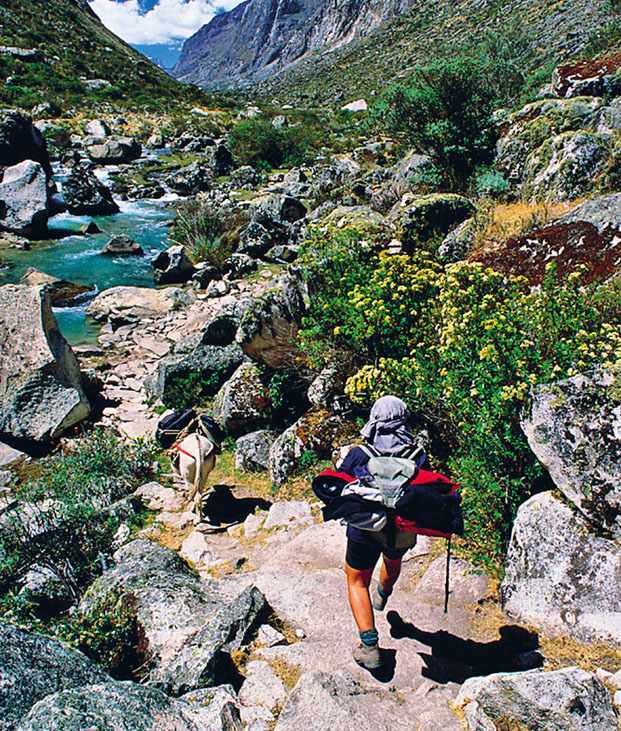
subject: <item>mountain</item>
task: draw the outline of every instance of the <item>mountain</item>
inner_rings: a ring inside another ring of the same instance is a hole
[[[408,73],[414,65],[431,59],[459,45],[479,43],[484,34],[522,33],[524,38],[516,43],[516,52],[525,67],[531,69],[576,55],[599,33],[603,33],[616,12],[608,0],[546,2],[542,0],[449,0],[439,3],[426,0],[248,0],[231,11],[217,16],[185,42],[180,59],[172,73],[179,79],[195,83],[205,88],[232,87],[253,84],[261,94],[294,100],[322,102],[366,96]]]
[[[176,78],[208,88],[231,87],[249,84],[285,70],[314,51],[338,47],[367,34],[387,20],[405,11],[415,0],[247,0],[230,11],[217,15],[184,43],[180,58],[172,72]]]
[[[388,85],[411,74],[413,67],[450,54],[457,48],[477,48],[483,41],[510,44],[512,57],[524,71],[539,73],[542,85],[556,64],[583,54],[594,55],[600,51],[619,47],[621,15],[619,8],[608,0],[563,0],[553,3],[542,0],[454,0],[438,3],[427,0],[415,0],[410,9],[367,36],[334,50],[308,55],[292,68],[261,83],[255,91],[264,97],[317,103],[368,97],[380,92]]]
[[[161,69],[106,28],[92,10],[86,0],[0,0],[0,45],[35,50],[36,54],[27,60],[5,51],[0,54],[0,104],[29,108],[43,102],[53,101],[63,106],[83,106],[86,100],[90,107],[97,103],[112,103],[117,106],[149,107],[157,108],[164,102],[191,102],[199,97],[198,90],[178,83]]]

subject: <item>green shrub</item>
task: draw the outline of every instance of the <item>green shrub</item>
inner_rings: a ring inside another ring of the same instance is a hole
[[[278,129],[273,127],[270,120],[262,117],[241,121],[231,132],[229,138],[229,143],[237,161],[241,164],[250,165],[260,170],[268,170],[285,166],[287,167],[305,164],[311,159],[312,151],[319,137],[314,129],[302,124]]]
[[[618,283],[582,288],[579,271],[560,282],[553,267],[548,270],[543,286],[533,291],[525,279],[508,277],[477,264],[461,263],[444,268],[427,252],[396,256],[365,249],[355,232],[343,231],[330,235],[317,235],[307,244],[302,257],[303,270],[311,287],[311,303],[300,334],[301,343],[316,366],[337,361],[356,371],[348,380],[346,392],[354,402],[367,407],[378,397],[390,392],[405,398],[415,416],[433,432],[435,456],[450,455],[443,465],[462,485],[467,523],[467,553],[475,560],[496,567],[504,554],[517,507],[536,491],[549,485],[547,475],[532,453],[520,427],[520,415],[533,384],[556,381],[599,362],[609,366],[621,358],[621,301]]]
[[[128,495],[149,477],[154,456],[153,445],[137,440],[130,445],[122,443],[109,431],[99,430],[80,442],[72,454],[55,456],[41,462],[36,473],[19,488],[17,505],[6,513],[0,536],[0,587],[8,589],[35,564],[48,567],[60,578],[75,599],[83,588],[101,569],[100,557],[108,552],[112,539],[122,519],[106,508],[116,501]]]
[[[272,422],[274,426],[282,428],[291,425],[309,406],[307,397],[308,383],[296,369],[287,369],[272,373],[267,384],[267,390],[272,410]]]
[[[300,472],[304,472],[309,470],[315,466],[319,462],[320,458],[318,454],[314,450],[310,449],[305,449],[300,456],[298,463],[298,468]]]
[[[194,263],[205,262],[219,270],[223,268],[225,262],[233,252],[233,247],[228,235],[230,231],[228,227],[232,225],[221,212],[214,210],[212,206],[194,200],[183,204],[177,209],[177,214],[170,235],[171,240],[185,247],[189,256]]]
[[[411,146],[420,151],[429,153],[448,184],[462,189],[477,167],[491,163],[497,134],[493,121],[493,112],[499,105],[502,98],[508,96],[521,82],[521,77],[513,68],[512,63],[496,53],[470,53],[446,57],[417,68],[407,82],[390,87],[371,112],[378,126],[387,128],[391,133],[400,135]]]
[[[63,641],[81,651],[114,677],[121,680],[133,678],[133,669],[139,665],[137,648],[139,641],[135,609],[131,601],[125,596],[112,593],[104,602],[96,604],[86,612],[76,612],[68,622],[56,625],[55,634]]]
[[[51,636],[81,651],[114,677],[121,680],[133,679],[133,671],[140,663],[138,656],[138,634],[134,607],[125,597],[119,597],[113,593],[106,605],[97,605],[85,613],[77,612],[44,619],[39,616],[38,609],[30,600],[26,594],[9,591],[0,596],[0,616],[3,622],[13,624],[25,630],[39,633]]]
[[[445,273],[432,275],[435,292],[413,313],[411,353],[402,358],[384,358],[364,367],[348,381],[347,392],[354,401],[368,403],[384,393],[396,393],[405,398],[413,410],[441,427],[443,442],[451,447],[450,469],[463,486],[470,555],[482,562],[496,562],[505,550],[517,507],[545,483],[546,475],[530,449],[520,427],[520,414],[533,384],[555,381],[600,362],[610,365],[621,356],[621,305],[608,295],[579,287],[579,273],[559,283],[555,270],[551,268],[541,289],[532,291],[524,278],[510,278],[476,264],[462,263],[448,267]],[[384,295],[366,304],[365,309],[386,308],[393,295],[388,284]],[[412,300],[420,296],[420,286],[413,277]]]
[[[498,198],[507,193],[509,189],[509,183],[500,172],[488,169],[484,169],[477,174],[475,182],[476,193],[483,197]]]
[[[174,378],[169,378],[162,401],[168,408],[181,409],[194,408],[203,404],[217,393],[221,383],[221,377],[219,373],[212,371],[205,373],[201,371],[187,371],[175,374]]]
[[[311,296],[308,311],[302,321],[302,327],[299,334],[300,344],[314,367],[319,368],[337,362],[355,365],[352,359],[363,349],[364,331],[358,313],[349,300],[348,293],[358,283],[367,279],[372,273],[376,259],[373,248],[363,239],[363,235],[355,229],[346,229],[324,233],[317,230],[311,231],[300,252],[299,262]]]

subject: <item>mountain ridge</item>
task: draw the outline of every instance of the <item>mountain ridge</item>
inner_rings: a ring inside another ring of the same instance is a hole
[[[296,0],[247,0],[230,12],[219,15],[185,42],[180,59],[172,72],[176,78],[207,88],[250,88],[259,95],[280,100],[322,103],[367,96],[409,73],[413,67],[453,48],[469,44],[474,48],[486,33],[505,34],[529,29],[524,49],[518,49],[521,65],[528,70],[574,57],[618,15],[607,0],[596,0],[588,4],[562,0],[552,6],[540,0],[514,0],[507,4],[494,0],[456,0],[439,4],[421,0],[337,0],[333,4],[310,0],[299,6]],[[303,10],[287,14],[287,9],[292,3]],[[286,30],[288,35],[284,43],[281,37]]]
[[[181,56],[173,71],[175,78],[209,88],[227,88],[247,85],[288,69],[310,53],[341,46],[369,33],[388,19],[406,10],[414,0],[338,0],[328,3],[317,0],[246,0],[231,11],[217,15],[184,43]]]

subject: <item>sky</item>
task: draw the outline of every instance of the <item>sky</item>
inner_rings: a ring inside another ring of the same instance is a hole
[[[234,8],[241,0],[90,0],[92,8],[106,26],[124,40],[155,60],[162,62],[167,67],[172,66],[178,58],[183,41],[212,19],[216,13]]]

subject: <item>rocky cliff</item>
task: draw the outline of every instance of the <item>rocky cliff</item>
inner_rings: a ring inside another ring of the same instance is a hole
[[[372,31],[385,21],[405,11],[413,4],[413,0],[336,0],[330,3],[323,0],[248,0],[229,12],[217,15],[185,43],[181,57],[173,72],[178,79],[211,88],[243,85],[268,77],[287,68],[314,51],[336,48]]]
[[[493,1],[455,0],[439,4],[420,0],[247,0],[232,11],[218,15],[186,42],[173,76],[206,88],[222,88],[258,83],[262,93],[295,99],[313,98],[318,101],[367,94],[409,73],[412,67],[452,48],[475,45],[491,34],[524,38],[517,41],[523,65],[532,68],[576,54],[605,33],[615,11],[603,0],[586,3],[561,2],[553,5],[537,0],[517,0],[501,4]],[[519,30],[528,27],[527,35]]]

